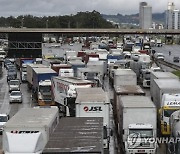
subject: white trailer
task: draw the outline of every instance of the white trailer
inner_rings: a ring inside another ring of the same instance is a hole
[[[75,102],[76,106],[76,117],[103,117],[104,133],[105,134],[107,134],[104,137],[104,148],[109,148],[110,127],[110,101],[106,92],[103,91],[102,88],[86,88],[84,89],[76,89],[77,93],[77,97]]]
[[[78,68],[77,71],[77,77],[78,77],[84,80],[90,80],[94,82],[95,86],[99,87],[102,86],[102,82],[103,82],[102,76],[99,70],[96,70],[92,68]]]
[[[116,69],[114,72],[114,87],[124,85],[137,85],[137,78],[136,74],[133,70],[129,69]]]
[[[89,61],[87,64],[87,68],[93,68],[95,70],[100,71],[102,76],[104,76],[107,72],[107,62],[105,61]]]
[[[58,125],[53,133],[50,137],[49,141],[44,149],[42,154],[93,154],[104,154],[103,143],[103,118],[97,117],[64,117],[66,118],[61,118]]]
[[[179,100],[180,100],[180,81],[176,79],[154,79],[155,85],[154,83],[153,92],[153,96],[152,96],[154,104],[155,104],[158,110],[158,122],[160,130],[162,135],[170,135],[169,120],[170,115],[175,111],[180,109],[180,104],[176,102]]]
[[[4,125],[3,138],[3,152],[6,154],[21,154],[19,153],[26,154],[37,154],[42,152],[49,139],[50,135],[54,130],[59,121],[59,112],[57,107],[53,107],[49,108],[23,108],[17,113]]]
[[[144,96],[119,96],[118,99],[116,106],[117,106],[115,110],[116,111],[116,115],[115,119],[117,125],[116,126],[118,134],[118,141],[119,145],[123,146],[123,152],[121,153],[129,154],[133,154],[140,153],[155,154],[157,146],[156,147],[156,142],[151,142],[152,139],[156,139],[157,131],[157,114],[155,105],[153,103],[148,97]],[[134,142],[133,138],[136,138],[136,141]]]
[[[41,64],[27,64],[27,78],[28,86],[31,90],[33,83],[33,68],[48,68],[48,66]]]
[[[88,80],[83,80],[79,78],[73,77],[63,77],[57,76],[59,77],[54,77],[51,79],[52,85],[52,94],[53,100],[58,106],[60,110],[60,116],[75,116],[75,105],[76,93],[75,89],[78,88],[88,88],[93,86],[93,82]]]
[[[170,127],[171,133],[170,137],[174,139],[175,139],[176,142],[173,142],[169,143],[168,150],[171,152],[169,153],[179,154],[180,152],[180,147],[179,149],[180,145],[179,135],[180,125],[180,110],[176,111],[173,113],[172,114],[170,117]],[[178,102],[179,104],[180,102],[180,101]]]
[[[175,79],[179,80],[178,76],[177,76],[170,72],[154,72],[152,71],[150,75],[150,92],[152,99],[154,95],[154,88],[155,84],[154,79]]]

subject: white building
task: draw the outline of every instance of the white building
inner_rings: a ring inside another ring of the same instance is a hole
[[[168,9],[166,11],[166,21],[165,25],[166,29],[180,29],[180,11],[176,9],[175,10],[175,6],[173,2],[171,3],[170,1],[168,4]]]
[[[152,7],[147,5],[147,3],[145,2],[141,2],[139,8],[139,18],[140,28],[143,29],[148,29],[152,28]]]

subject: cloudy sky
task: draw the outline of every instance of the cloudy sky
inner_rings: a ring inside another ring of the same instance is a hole
[[[38,16],[65,15],[75,14],[78,12],[82,11],[82,12],[95,10],[103,14],[109,14],[116,15],[117,13],[124,14],[131,14],[138,13],[139,11],[139,2],[142,2],[143,0],[0,0],[0,16],[7,16],[5,17],[12,15],[12,16],[25,15],[29,14]],[[145,1],[151,6],[152,6],[152,12],[155,13],[160,13],[165,12],[163,11],[167,9],[167,4],[169,1],[175,3],[175,7],[176,9],[180,9],[180,0],[144,0]]]

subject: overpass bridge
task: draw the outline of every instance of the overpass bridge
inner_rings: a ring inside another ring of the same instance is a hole
[[[0,28],[0,34],[4,34],[8,35],[8,43],[9,41],[8,48],[8,57],[13,58],[25,57],[29,57],[38,58],[42,56],[42,48],[41,46],[44,33],[45,34],[53,34],[66,36],[70,35],[71,36],[94,36],[111,35],[116,36],[129,34],[144,35],[163,35],[167,36],[178,35],[180,34],[180,30],[169,30],[161,29],[163,30],[151,29],[89,29],[67,28],[63,29],[63,28],[16,28]]]
[[[49,33],[58,34],[81,34],[88,35],[97,34],[95,35],[102,34],[112,34],[117,35],[134,34],[138,34],[155,35],[178,35],[180,34],[180,30],[176,30],[160,29],[90,29],[86,28],[82,29],[76,28],[0,28],[0,33],[5,33],[9,34],[12,33],[36,33],[45,34]]]

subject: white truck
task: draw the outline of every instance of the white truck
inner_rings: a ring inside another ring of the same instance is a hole
[[[74,70],[70,68],[63,68],[59,70],[59,76],[64,77],[74,77]]]
[[[110,101],[106,92],[103,91],[102,88],[89,88],[79,89],[80,88],[76,89],[77,93],[77,97],[75,102],[76,110],[76,117],[103,117],[104,135],[104,147],[105,149],[109,148],[110,127]]]
[[[93,68],[95,70],[100,71],[100,72],[103,77],[106,73],[107,75],[107,62],[103,61],[89,61],[87,64],[87,68]]]
[[[23,108],[19,111],[4,125],[3,138],[3,153],[8,154],[21,154],[19,153],[28,154],[40,154],[43,150],[48,141],[51,134],[54,130],[59,121],[59,112],[57,107],[53,107],[49,108]]]
[[[65,54],[65,58],[64,58],[66,62],[68,61],[72,58],[77,57],[77,51],[66,51]]]
[[[102,76],[99,70],[96,70],[92,68],[78,68],[77,71],[77,77],[78,77],[84,80],[89,80],[93,81],[96,87],[100,87],[102,86],[102,82],[103,82]]]
[[[169,153],[175,154],[179,154],[180,152],[180,147],[179,149],[180,145],[179,135],[180,125],[180,110],[179,110],[177,111],[176,111],[173,113],[172,114],[170,117],[170,127],[171,133],[170,137],[174,139],[177,142],[172,142],[168,144],[168,149]],[[178,100],[177,103],[180,103],[180,100]]]
[[[31,89],[33,84],[33,68],[48,68],[48,66],[41,64],[27,64],[27,78],[28,88]]]
[[[154,92],[155,92],[154,89],[155,84],[154,79],[175,79],[179,80],[177,76],[170,72],[156,72],[152,71],[150,75],[150,92],[152,100],[153,100]]]
[[[118,99],[115,110],[116,112],[117,127],[118,137],[118,145],[122,147],[123,144],[122,153],[125,154],[135,154],[140,153],[155,154],[156,152],[157,147],[156,142],[151,142],[151,141],[156,139],[157,135],[157,114],[155,105],[153,103],[148,97],[144,96],[119,96]]]
[[[158,112],[158,125],[160,129],[161,134],[164,135],[168,136],[170,135],[169,120],[170,115],[175,111],[180,109],[180,104],[176,103],[177,102],[175,101],[180,99],[180,81],[176,79],[154,79],[155,85],[154,83],[153,90],[153,96],[152,96],[154,104],[156,105]]]
[[[141,83],[143,87],[148,88],[150,87],[150,78],[151,70],[149,69],[141,69],[141,72],[139,77],[140,83]]]
[[[129,69],[116,69],[114,72],[114,87],[122,85],[137,85],[137,79],[136,74],[133,70]]]
[[[42,154],[71,154],[75,153],[78,154],[104,154],[103,143],[103,118],[99,117],[64,117],[66,118],[61,118],[55,130],[50,137],[50,138],[44,149]]]
[[[79,78],[73,77],[63,77],[57,76],[59,77],[54,77],[51,79],[52,85],[52,93],[53,101],[56,103],[60,110],[60,116],[75,116],[75,105],[76,93],[75,89],[78,88],[86,88],[91,87],[93,86],[93,82],[88,80],[83,80]]]
[[[157,47],[162,47],[162,43],[161,39],[156,39],[155,42]]]

